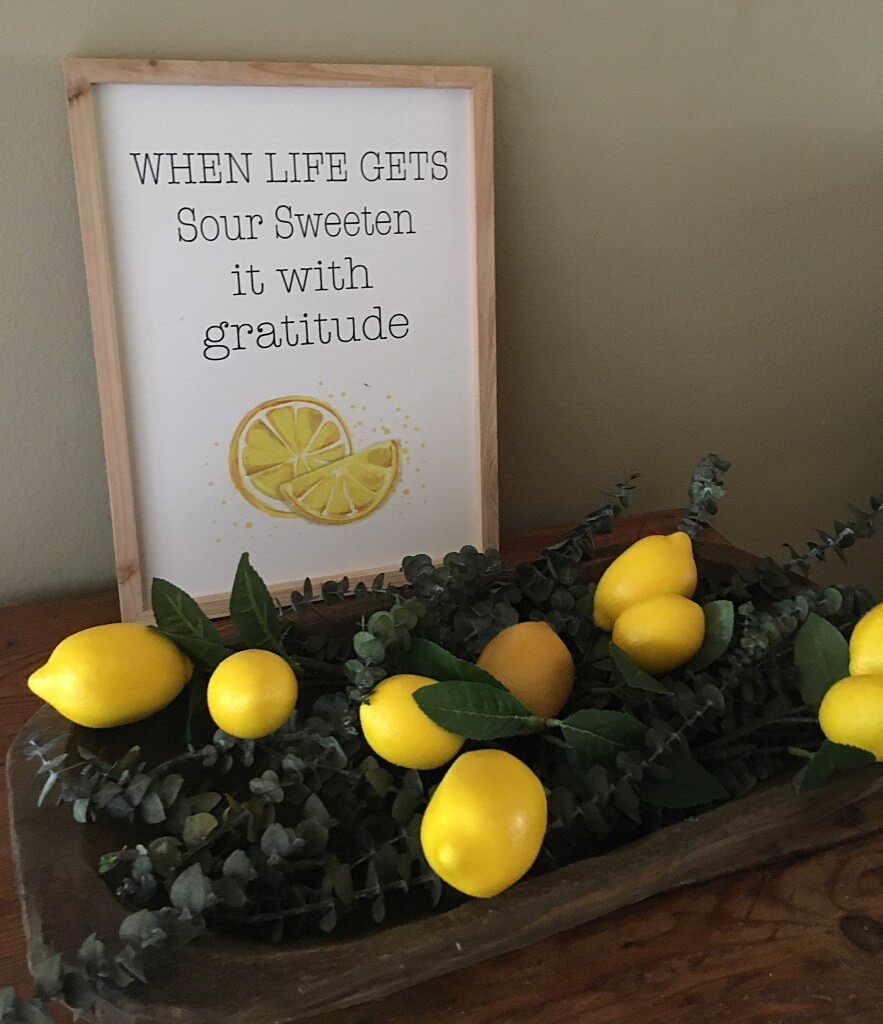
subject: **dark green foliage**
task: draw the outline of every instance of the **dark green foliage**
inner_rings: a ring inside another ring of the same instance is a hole
[[[97,867],[131,910],[117,937],[87,937],[73,964],[51,956],[37,971],[35,997],[24,1001],[9,989],[0,992],[0,1022],[48,1024],[50,999],[61,996],[88,1015],[96,1000],[153,978],[176,950],[209,929],[236,928],[275,942],[285,936],[328,934],[348,919],[355,927],[377,927],[390,915],[430,913],[445,889],[422,857],[419,838],[422,810],[441,773],[417,773],[379,762],[358,729],[359,705],[382,678],[406,670],[441,681],[417,692],[416,701],[437,722],[479,743],[492,742],[532,765],[549,794],[549,828],[536,870],[545,870],[607,849],[748,790],[792,765],[795,748],[807,760],[795,783],[800,791],[820,784],[834,772],[867,762],[871,755],[822,741],[815,708],[843,665],[845,638],[872,601],[864,591],[845,587],[796,590],[787,570],[801,569],[871,533],[882,501],[873,498],[870,514],[858,513],[784,567],[769,559],[721,584],[703,579],[698,597],[706,614],[706,640],[693,661],[658,680],[644,672],[591,622],[595,585],[585,577],[584,560],[630,500],[636,476],[629,473],[582,522],[536,561],[508,570],[497,552],[464,547],[435,566],[427,554],[403,559],[404,586],[327,581],[317,596],[309,579],[282,610],[243,554],[231,594],[231,614],[243,645],[229,646],[190,598],[167,581],[154,581],[153,598],[158,628],[182,647],[205,673],[238,646],[262,647],[288,657],[297,667],[302,693],[299,709],[280,731],[259,741],[240,741],[213,729],[196,699],[192,741],[172,759],[151,766],[138,747],[113,760],[91,750],[64,751],[56,740],[32,738],[27,749],[44,781],[40,798],[67,803],[78,822],[109,818],[138,840],[104,855]],[[506,626],[530,619],[548,621],[572,652],[577,670],[573,695],[558,719],[543,721],[473,663],[487,642]],[[709,454],[694,471],[683,529],[694,538],[718,508],[728,462]],[[327,605],[351,600],[360,620],[353,630],[333,632],[316,613],[317,599]]]
[[[199,665],[210,670],[214,668],[231,653],[213,623],[186,592],[165,580],[155,578],[152,583],[151,592],[152,607],[156,621],[156,628],[172,640]]]
[[[849,675],[849,644],[837,627],[816,613],[808,615],[796,638],[794,648],[794,660],[797,669],[800,689],[804,701],[809,707],[818,708],[826,692],[835,683]]]
[[[723,474],[729,470],[731,463],[711,452],[701,460],[694,471],[689,490],[689,504],[680,528],[695,540],[718,510],[718,505],[725,493]]]
[[[783,568],[807,575],[814,561],[824,561],[828,553],[832,552],[845,563],[844,551],[855,544],[856,540],[870,538],[874,534],[877,517],[883,508],[883,494],[875,494],[869,500],[869,512],[849,505],[850,517],[845,524],[835,520],[833,535],[821,530],[816,531],[819,541],[811,541],[806,544],[807,552],[801,556],[791,545],[785,545],[791,557],[785,564]]]
[[[826,782],[831,776],[841,772],[852,770],[874,762],[876,757],[870,752],[854,747],[825,740],[818,749],[808,760],[806,764],[794,777],[794,786],[798,793],[818,788]]]

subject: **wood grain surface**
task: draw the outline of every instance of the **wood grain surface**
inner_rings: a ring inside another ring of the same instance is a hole
[[[518,1022],[579,1021],[588,1024],[653,1021],[677,1024],[759,1024],[835,1021],[862,1024],[881,1021],[883,921],[883,840],[871,837],[822,853],[662,896],[514,952],[368,1004],[314,1018],[323,1024],[420,1024],[442,1020]],[[0,722],[2,749],[38,705],[25,691],[25,675],[42,661],[56,642],[75,629],[117,618],[115,590],[80,598],[0,610]],[[0,981],[27,986],[19,913],[11,875],[8,833],[0,835]],[[677,512],[625,518],[609,540],[614,543],[673,528]],[[534,556],[561,531],[548,530],[508,537],[503,550],[513,560]]]

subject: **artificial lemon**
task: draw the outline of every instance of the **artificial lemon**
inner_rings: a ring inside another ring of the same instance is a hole
[[[351,438],[346,424],[334,408],[319,399],[303,396],[286,396],[265,401],[247,413],[236,427],[229,450],[229,467],[234,484],[246,500],[263,511],[278,517],[289,517],[298,515],[282,497],[281,488],[291,480],[349,455],[352,449]]]
[[[880,603],[863,616],[855,626],[850,639],[850,676],[869,675],[883,675],[883,603]]]
[[[704,639],[705,619],[703,609],[690,599],[676,594],[666,594],[650,598],[628,607],[617,618],[613,628],[612,639],[614,644],[629,655],[641,669],[652,674],[668,672],[690,660],[698,651]]]
[[[827,739],[833,742],[856,747],[871,752],[878,761],[883,761],[883,674],[848,677],[834,684],[826,693],[819,709],[819,723]]]
[[[400,460],[399,447],[396,440],[390,439],[372,445],[360,451],[289,481],[280,488],[281,495],[291,508],[305,518],[325,524],[340,525],[360,520],[377,510],[388,497],[394,488],[399,472]]]
[[[551,626],[544,621],[527,621],[505,628],[486,645],[477,662],[478,666],[492,675],[535,714],[544,718],[551,718],[558,714],[571,694],[574,681],[574,662],[569,650]]]
[[[402,674],[389,677],[378,684],[365,703],[360,706],[360,721],[366,742],[381,758],[401,767],[423,770],[437,768],[451,760],[460,751],[465,739],[448,731],[429,719],[413,698],[414,691],[437,681],[420,675]]]
[[[73,722],[92,728],[107,728],[139,721],[159,711],[177,697],[192,675],[192,664],[173,642],[155,630],[134,623],[115,623],[88,628],[66,638],[55,648],[47,662],[29,677],[28,686],[35,694]]]
[[[298,694],[298,682],[290,665],[282,656],[263,650],[251,649],[234,653],[222,661],[213,672],[208,684],[207,699],[209,713],[217,726],[231,735],[241,739],[255,739],[268,735],[281,727],[294,710]]]
[[[448,770],[428,803],[421,825],[421,845],[428,864],[446,882],[457,890],[474,897],[492,897],[512,885],[530,869],[540,851],[547,824],[547,800],[541,781],[525,764],[507,752],[494,749],[481,749],[462,754]]]
[[[697,586],[697,570],[690,537],[680,530],[668,535],[655,535],[642,538],[631,545],[610,564],[601,577],[594,596],[594,622],[601,629],[611,631],[618,617],[626,608],[648,598],[664,594],[676,594],[691,598]]]

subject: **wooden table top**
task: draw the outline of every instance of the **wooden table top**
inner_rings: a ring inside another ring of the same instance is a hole
[[[661,896],[539,943],[365,1005],[316,1017],[313,1024],[424,1024],[455,1020],[464,1024],[644,1024],[878,1024],[883,1018],[883,911],[883,834],[824,852]],[[88,626],[119,619],[115,590],[91,594],[0,609],[0,749],[5,757],[10,741],[40,704],[26,689],[26,677],[64,636]],[[0,830],[0,986],[14,984],[23,992],[30,992],[18,902],[12,871],[8,827]],[[673,529],[681,516],[675,511],[621,517],[613,533],[599,540],[599,547]],[[504,538],[501,551],[510,563],[532,558],[564,532],[560,528],[521,532]],[[0,791],[2,820],[6,822],[5,785]],[[705,539],[726,543],[714,530],[707,530]],[[60,1022],[71,1018],[61,1010]]]

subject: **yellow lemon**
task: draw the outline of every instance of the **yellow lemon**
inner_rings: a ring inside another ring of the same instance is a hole
[[[295,709],[298,693],[298,682],[290,664],[279,655],[263,650],[252,649],[234,653],[222,661],[213,672],[208,684],[207,695],[208,709],[215,724],[224,731],[240,739],[255,739],[268,735],[281,727]]]
[[[594,596],[594,622],[601,629],[611,631],[619,615],[627,608],[647,598],[665,594],[676,594],[691,598],[697,586],[697,570],[690,537],[680,530],[668,535],[655,535],[642,538],[631,545],[610,564],[601,577]]]
[[[306,474],[349,455],[352,448],[350,435],[346,424],[334,408],[319,399],[302,396],[286,396],[265,401],[248,412],[236,427],[229,450],[229,468],[234,484],[247,501],[264,512],[279,517],[292,517],[298,514],[282,497],[281,488],[296,477]]]
[[[28,686],[35,694],[73,722],[90,728],[107,728],[139,721],[159,711],[177,697],[192,675],[192,664],[171,640],[143,625],[128,623],[115,623],[88,628],[66,638],[55,648],[47,662],[29,677]]]
[[[414,691],[437,681],[420,675],[400,674],[382,680],[360,707],[360,720],[366,742],[381,758],[401,767],[424,770],[437,768],[451,760],[460,751],[465,739],[448,731],[432,721],[420,708],[413,698]]]
[[[883,603],[880,603],[863,616],[856,625],[850,639],[850,672],[851,676],[866,675],[883,675]]]
[[[541,781],[523,762],[506,752],[494,749],[481,749],[462,754],[448,770],[428,803],[421,825],[421,844],[429,866],[449,885],[472,897],[492,897],[519,880],[532,866],[541,848],[547,825],[547,800]]]
[[[618,617],[613,628],[612,639],[614,644],[629,655],[644,672],[658,674],[670,671],[690,660],[698,651],[704,639],[705,621],[703,610],[697,603],[677,594],[666,594],[650,598],[628,607]]]
[[[486,645],[477,662],[478,666],[491,674],[536,715],[550,719],[560,712],[572,692],[574,680],[574,662],[569,650],[551,626],[545,622],[526,621],[505,628]]]
[[[326,524],[340,525],[360,520],[377,510],[388,497],[394,488],[399,472],[400,461],[399,446],[395,439],[380,442],[331,464],[297,477],[281,486],[281,495],[291,508],[307,519]]]
[[[819,723],[827,739],[833,742],[856,747],[871,752],[878,761],[883,761],[883,674],[848,677],[834,684],[824,696],[819,711]]]

